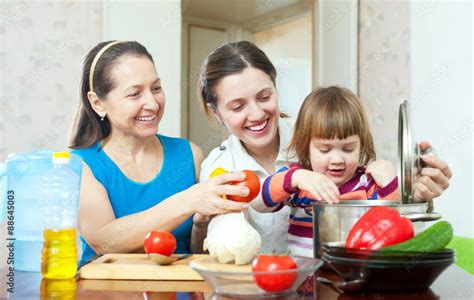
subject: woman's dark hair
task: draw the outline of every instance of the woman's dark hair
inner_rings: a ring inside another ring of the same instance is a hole
[[[246,67],[252,67],[260,70],[269,76],[275,86],[277,73],[275,68],[265,53],[252,43],[247,41],[239,41],[241,42],[227,43],[222,45],[213,51],[205,60],[201,68],[200,76],[198,86],[200,98],[207,116],[212,120],[212,113],[207,104],[209,104],[214,110],[217,106],[217,96],[215,90],[220,81],[226,76],[241,73]]]
[[[92,108],[87,96],[88,92],[91,91],[89,79],[92,63],[98,52],[113,41],[106,41],[98,44],[88,53],[84,61],[83,66],[81,86],[81,98],[75,120],[69,147],[74,149],[90,147],[99,141],[107,137],[111,131],[110,121],[106,118],[102,121],[100,117]],[[136,41],[124,41],[116,44],[105,50],[100,56],[93,71],[93,91],[102,101],[105,100],[107,95],[115,86],[111,76],[111,71],[121,57],[125,55],[138,56],[144,56],[148,58],[153,62],[153,58],[146,48]]]

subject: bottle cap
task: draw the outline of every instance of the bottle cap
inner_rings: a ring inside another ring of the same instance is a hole
[[[55,152],[54,151],[52,160],[53,164],[69,164],[70,162],[70,153],[68,152]]]

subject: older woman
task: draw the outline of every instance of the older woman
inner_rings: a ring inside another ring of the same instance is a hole
[[[264,52],[250,42],[243,41],[235,43],[227,43],[214,50],[205,60],[202,66],[199,87],[203,106],[208,116],[215,119],[230,132],[229,138],[211,152],[202,165],[200,178],[207,178],[209,173],[217,167],[223,167],[231,172],[246,169],[254,170],[261,179],[273,173],[296,159],[286,157],[286,149],[293,133],[293,122],[281,114],[278,103],[278,95],[275,84],[276,80],[276,70]],[[288,208],[284,207],[278,213],[266,214],[259,213],[249,208],[249,221],[262,236],[262,251],[285,251],[287,247],[286,233],[288,226]],[[422,158],[430,166],[423,169],[414,187],[414,198],[418,201],[429,201],[438,196],[448,187],[451,171],[447,164],[436,157],[427,156]],[[197,219],[203,223],[195,226],[205,228],[205,219]],[[428,147],[429,143],[423,142],[421,147]]]
[[[171,231],[177,239],[177,253],[189,253],[193,214],[212,215],[246,209],[248,205],[224,200],[218,196],[224,194],[245,195],[249,192],[247,188],[232,186],[225,183],[246,178],[244,173],[229,173],[196,185],[203,157],[199,148],[186,140],[157,134],[159,124],[164,113],[165,98],[161,81],[156,71],[152,57],[140,43],[127,41],[101,42],[88,53],[83,66],[81,100],[70,147],[85,161],[82,178],[78,225],[83,241],[82,265],[96,255],[111,252],[130,252],[143,251],[143,241],[146,234],[151,230]]]

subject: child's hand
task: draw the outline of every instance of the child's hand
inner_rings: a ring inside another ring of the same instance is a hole
[[[395,169],[393,165],[390,161],[384,160],[378,160],[380,161],[375,161],[369,164],[366,169],[365,173],[373,178],[378,186],[382,188],[386,186],[396,177],[396,173]]]
[[[326,176],[317,172],[306,170],[301,169],[294,172],[292,176],[291,184],[292,188],[297,188],[308,192],[312,194],[316,200],[321,201],[325,201],[331,204],[340,202],[338,199],[340,194],[338,189],[334,182],[332,181]]]

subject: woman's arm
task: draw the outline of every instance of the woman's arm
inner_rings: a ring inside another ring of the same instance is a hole
[[[139,251],[143,246],[143,239],[148,232],[153,230],[172,231],[194,213],[199,212],[205,215],[209,215],[242,210],[246,209],[248,205],[222,200],[218,195],[225,194],[243,195],[242,188],[224,184],[227,182],[241,179],[244,174],[236,173],[230,173],[191,187],[164,200],[158,204],[144,211],[116,219],[106,190],[95,178],[88,166],[84,165],[82,177],[78,225],[79,230],[86,241],[98,254],[116,252],[121,253]]]
[[[147,210],[121,218],[116,219],[106,190],[95,178],[88,166],[84,164],[80,197],[79,217],[78,224],[79,230],[89,245],[99,254],[114,252],[124,253],[125,252],[133,252],[142,248],[145,235],[150,231],[158,228],[162,231],[171,231],[183,222],[190,216],[192,212],[184,206],[177,206],[172,204],[183,201],[181,194],[177,194],[171,197],[157,205]]]
[[[198,213],[193,216],[193,225],[191,234],[191,238],[190,249],[192,253],[204,253],[203,246],[203,242],[207,234],[207,229],[210,219],[208,216],[203,216]],[[200,180],[199,176],[201,171],[201,165],[204,159],[203,153],[199,147],[193,143],[190,143],[194,159],[196,178],[196,182],[199,182]]]

